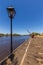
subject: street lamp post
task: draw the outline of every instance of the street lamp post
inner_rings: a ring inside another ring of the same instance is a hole
[[[14,17],[16,13],[15,9],[11,6],[7,8],[9,19],[10,17],[11,25],[11,45],[10,52],[11,54],[13,50],[12,39],[12,20]]]

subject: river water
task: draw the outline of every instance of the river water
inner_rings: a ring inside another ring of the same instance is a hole
[[[0,61],[4,59],[4,58],[10,54],[10,49],[11,43],[10,36],[5,36],[7,37],[0,37]],[[31,37],[27,36],[13,36],[13,50],[14,50],[26,40]]]

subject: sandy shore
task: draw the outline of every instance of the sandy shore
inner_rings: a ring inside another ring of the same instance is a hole
[[[43,37],[43,36],[38,36],[40,35],[34,37],[41,37],[39,38]]]

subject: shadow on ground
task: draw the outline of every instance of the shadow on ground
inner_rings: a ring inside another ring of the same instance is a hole
[[[11,54],[8,58],[3,61],[0,65],[19,65],[18,62],[17,57],[15,57],[15,54]]]

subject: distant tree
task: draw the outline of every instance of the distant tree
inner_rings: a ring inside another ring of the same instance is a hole
[[[8,36],[8,34],[5,34],[5,36]]]
[[[12,36],[20,36],[20,34],[12,34]]]
[[[37,35],[41,35],[39,34],[41,33],[33,32],[29,35],[35,35],[33,36]]]
[[[5,35],[2,33],[0,33],[0,37],[3,36]]]

